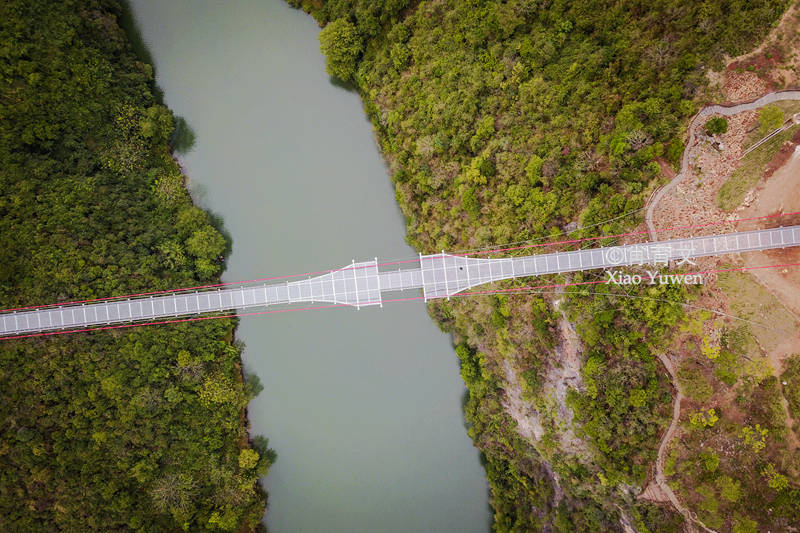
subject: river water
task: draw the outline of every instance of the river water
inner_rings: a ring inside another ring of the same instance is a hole
[[[378,257],[379,262],[416,255],[404,242],[404,226],[388,176],[357,94],[333,85],[325,73],[313,18],[276,0],[221,2],[194,0],[134,0],[131,7],[154,59],[167,104],[190,123],[198,136],[194,150],[184,158],[192,192],[199,203],[222,217],[234,242],[224,280],[229,281],[320,270]],[[243,357],[248,371],[257,373],[265,390],[248,406],[252,432],[267,436],[279,459],[263,482],[270,495],[266,523],[272,533],[337,532],[486,532],[489,527],[488,489],[478,456],[466,434],[460,405],[464,389],[449,338],[436,329],[421,302],[387,304],[382,308],[314,310],[243,318],[237,336],[247,344]]]

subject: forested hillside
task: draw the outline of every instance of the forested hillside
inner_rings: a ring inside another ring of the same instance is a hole
[[[682,139],[687,120],[706,100],[706,69],[721,65],[723,55],[741,53],[759,42],[787,6],[787,0],[636,1],[482,0],[288,0],[313,14],[324,27],[319,38],[331,75],[350,83],[360,92],[391,170],[399,204],[407,218],[408,240],[422,252],[469,249],[560,235],[579,237],[613,233],[639,224],[643,203],[660,177],[662,166],[676,165],[683,150]],[[604,286],[532,296],[491,296],[432,303],[431,312],[454,337],[469,395],[465,408],[470,434],[484,456],[498,531],[610,531],[630,522],[638,531],[677,531],[682,520],[669,509],[636,499],[649,475],[670,406],[670,382],[654,356],[684,314],[678,303],[687,296],[682,288],[664,286],[649,288],[646,299],[629,298],[625,291]],[[565,393],[562,339],[572,322],[584,345],[576,374]],[[523,409],[534,411],[531,435],[523,435],[516,420]],[[800,502],[784,502],[773,511],[787,516],[800,511]]]
[[[175,142],[173,114],[154,97],[153,68],[136,57],[120,24],[121,5],[113,0],[11,0],[0,3],[0,253],[0,308],[128,294],[218,281],[227,244],[204,211],[194,207],[184,187],[184,177],[171,155],[170,141]],[[262,438],[255,451],[249,444],[244,409],[256,386],[241,382],[240,348],[232,343],[235,320],[220,320],[180,325],[166,325],[0,342],[0,531],[244,531],[258,528],[266,501],[257,481],[275,457]]]

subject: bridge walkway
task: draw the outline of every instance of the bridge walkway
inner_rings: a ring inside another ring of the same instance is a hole
[[[320,302],[357,307],[382,306],[382,293],[422,289],[425,299],[447,298],[474,287],[500,280],[597,269],[612,269],[624,266],[684,262],[700,257],[757,251],[800,245],[800,226],[786,227],[647,243],[504,258],[477,258],[445,253],[420,255],[417,268],[380,271],[378,261],[355,262],[336,270],[307,279],[268,284],[248,285],[67,305],[57,305],[0,313],[0,337],[59,330],[88,328],[121,323],[146,322],[164,318],[228,312],[279,305]]]

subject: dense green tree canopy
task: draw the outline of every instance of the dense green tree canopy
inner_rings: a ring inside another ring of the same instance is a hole
[[[712,135],[726,133],[728,129],[728,121],[723,117],[713,117],[706,122],[705,127],[707,132]]]
[[[358,58],[362,51],[363,46],[355,26],[345,19],[339,19],[328,24],[319,34],[320,48],[326,57],[326,67],[329,74],[345,81],[350,81],[355,73]]]
[[[169,147],[174,121],[171,112],[154,98],[153,68],[136,57],[118,23],[122,10],[114,0],[12,0],[0,3],[0,244],[0,308],[4,308],[171,288],[218,280],[225,241],[204,212],[193,206]],[[275,452],[251,450],[243,414],[248,398],[241,382],[239,347],[230,344],[236,321],[229,319],[189,324],[166,325],[0,342],[0,531],[153,531],[254,530],[264,514],[265,497],[257,483],[258,473],[264,474]]]

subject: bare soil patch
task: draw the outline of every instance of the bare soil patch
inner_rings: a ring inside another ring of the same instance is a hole
[[[663,158],[656,158],[656,162],[660,165],[662,175],[666,177],[671,181],[676,175],[676,173],[672,166]]]

